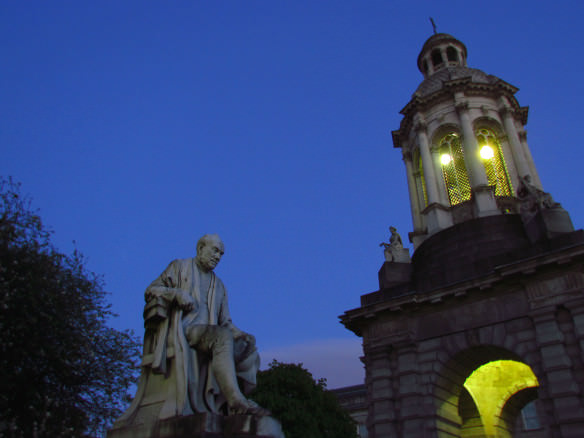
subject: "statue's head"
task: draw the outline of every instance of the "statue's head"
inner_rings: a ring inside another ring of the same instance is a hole
[[[195,260],[202,269],[207,272],[211,271],[216,267],[224,253],[224,245],[220,237],[216,234],[206,234],[200,238],[196,245],[197,252]]]
[[[390,225],[389,229],[392,234],[396,233],[397,231],[397,229],[395,227],[391,226]]]

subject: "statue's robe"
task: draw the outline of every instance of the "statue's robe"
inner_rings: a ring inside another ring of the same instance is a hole
[[[193,258],[172,261],[166,269],[146,290],[144,353],[142,363],[142,370],[136,395],[130,407],[117,422],[116,426],[139,422],[140,411],[144,411],[144,415],[155,415],[161,419],[201,412],[220,413],[225,400],[221,394],[210,367],[211,358],[197,351],[188,344],[184,328],[189,321],[196,321],[200,312],[208,312],[207,324],[229,328],[236,337],[242,333],[232,322],[229,313],[226,290],[221,280],[213,273],[206,301],[208,306],[200,306],[205,300],[201,298],[200,281],[202,274]],[[255,387],[260,360],[256,348],[242,339],[234,341],[234,351],[236,371],[241,390],[245,394]],[[178,290],[183,290],[195,298],[196,306],[187,314],[177,306],[176,297]]]

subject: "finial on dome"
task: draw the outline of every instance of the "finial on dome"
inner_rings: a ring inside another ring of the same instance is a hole
[[[432,25],[433,29],[433,34],[435,35],[437,34],[437,30],[436,25],[432,17],[429,17],[429,19]]]

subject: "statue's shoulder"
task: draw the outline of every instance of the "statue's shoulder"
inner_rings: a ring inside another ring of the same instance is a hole
[[[226,289],[220,277],[214,272],[213,273],[215,280],[215,289],[220,293],[226,294]]]
[[[176,259],[170,262],[169,267],[170,268],[179,269],[183,269],[189,267],[191,267],[193,263],[194,258],[186,258],[184,259]]]

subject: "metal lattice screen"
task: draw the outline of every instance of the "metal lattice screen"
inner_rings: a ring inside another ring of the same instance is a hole
[[[495,187],[495,196],[512,196],[513,191],[506,165],[499,141],[495,133],[487,128],[481,128],[476,131],[476,136],[481,153],[481,157],[487,176],[488,184]]]
[[[456,133],[449,133],[440,140],[439,146],[441,163],[443,176],[449,199],[451,205],[455,205],[471,199],[471,186],[464,159],[464,154],[459,135]]]

